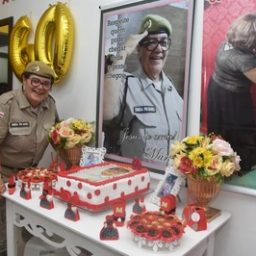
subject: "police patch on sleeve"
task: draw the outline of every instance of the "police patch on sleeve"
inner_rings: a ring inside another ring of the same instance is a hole
[[[134,113],[155,113],[156,111],[156,107],[154,106],[137,106],[135,107],[134,108]]]

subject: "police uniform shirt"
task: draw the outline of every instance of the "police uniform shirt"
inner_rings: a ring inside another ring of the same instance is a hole
[[[6,166],[7,167],[15,169],[28,167],[37,165],[43,155],[48,143],[48,131],[57,119],[57,112],[54,99],[49,95],[36,109],[33,109],[24,95],[21,87],[20,89],[8,92],[0,97],[0,142],[1,162],[3,173]]]
[[[172,83],[162,71],[162,86],[161,91],[156,90],[152,80],[149,79],[142,71],[138,71],[135,77],[128,77],[128,87],[126,99],[126,105],[123,123],[126,128],[123,131],[120,138],[121,146],[121,152],[122,156],[131,157],[139,157],[145,159],[167,163],[169,155],[169,149],[170,143],[180,138],[181,132],[181,122],[183,107],[183,101]],[[124,89],[122,90],[120,96],[120,105],[123,98]]]

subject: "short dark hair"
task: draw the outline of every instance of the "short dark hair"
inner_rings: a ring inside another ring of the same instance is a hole
[[[230,44],[234,47],[244,51],[254,52],[256,49],[256,13],[249,13],[239,17],[239,18],[234,21],[227,32],[227,39]]]

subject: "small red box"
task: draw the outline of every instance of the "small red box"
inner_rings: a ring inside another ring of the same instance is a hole
[[[189,226],[196,231],[200,231],[208,229],[207,228],[207,220],[205,212],[205,209],[202,207],[197,206],[193,204],[190,204],[186,206],[183,211],[183,218],[188,226]]]

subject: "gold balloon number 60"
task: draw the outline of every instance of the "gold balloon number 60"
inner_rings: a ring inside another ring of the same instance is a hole
[[[56,76],[56,83],[60,82],[67,72],[70,66],[73,53],[74,35],[74,22],[71,13],[65,4],[59,2],[55,5],[51,5],[43,14],[39,20],[35,33],[35,37],[34,44],[28,44],[28,37],[32,28],[31,22],[27,16],[23,16],[19,18],[13,28],[10,36],[9,53],[9,58],[13,71],[20,81],[27,64],[28,63],[33,60],[40,60],[51,66],[55,72]]]

